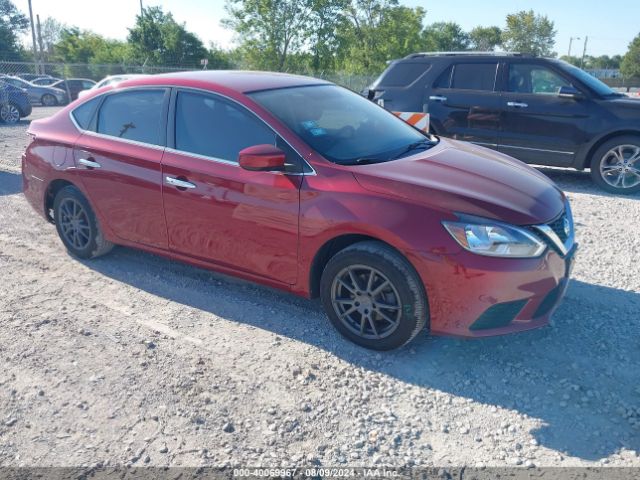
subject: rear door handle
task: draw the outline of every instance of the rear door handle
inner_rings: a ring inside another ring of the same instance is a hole
[[[182,180],[174,177],[166,176],[165,178],[165,182],[170,185],[174,186],[178,188],[187,189],[192,189],[196,188],[196,185],[192,183],[185,180]]]
[[[513,102],[511,101],[506,104],[510,107],[519,108],[527,108],[528,106],[528,104],[527,103],[519,102]]]
[[[101,168],[101,164],[93,160],[85,158],[79,158],[78,163],[85,166],[89,168]]]
[[[442,96],[438,95],[434,95],[429,97],[429,100],[434,101],[442,102],[446,102],[447,101],[447,97]]]

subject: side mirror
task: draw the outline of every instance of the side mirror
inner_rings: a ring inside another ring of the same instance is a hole
[[[572,86],[563,86],[559,89],[558,94],[558,96],[562,98],[566,98],[577,99],[582,98],[582,96],[581,92],[574,87]]]
[[[239,152],[238,162],[242,168],[251,171],[280,171],[284,170],[286,158],[285,153],[274,145],[262,144],[249,147],[244,149]]]

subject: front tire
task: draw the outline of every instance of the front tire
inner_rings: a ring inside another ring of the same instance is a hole
[[[58,104],[57,100],[55,96],[50,94],[44,94],[41,99],[41,103],[45,106],[55,106]]]
[[[346,248],[330,259],[325,268],[321,279],[320,292],[323,305],[334,327],[346,338],[363,347],[376,350],[390,350],[403,346],[412,340],[427,324],[429,315],[427,298],[420,278],[414,269],[402,255],[383,243],[374,241],[365,241]]]
[[[612,193],[626,195],[640,192],[640,137],[629,135],[614,138],[604,143],[593,155],[591,165],[591,175],[594,182],[602,189]]]
[[[107,253],[113,248],[113,244],[105,239],[97,221],[96,217],[89,203],[82,193],[74,186],[66,186],[59,191],[54,200],[54,218],[57,231],[64,245],[71,254],[82,259],[89,259],[98,257]]]
[[[0,120],[8,124],[16,124],[20,119],[20,112],[17,106],[11,103],[5,103],[0,106]]]

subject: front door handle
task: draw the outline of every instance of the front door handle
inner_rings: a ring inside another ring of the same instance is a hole
[[[434,95],[429,97],[429,100],[434,101],[442,102],[446,102],[447,101],[447,97],[442,96],[438,95]]]
[[[101,168],[101,164],[93,160],[85,158],[79,158],[78,163],[87,167],[88,168]]]
[[[167,176],[165,178],[165,182],[170,185],[174,186],[180,189],[192,189],[196,188],[196,185],[192,183],[185,180],[182,180],[178,178]]]
[[[511,101],[506,104],[510,107],[519,108],[527,108],[528,106],[528,104],[527,103],[519,102],[515,102]]]

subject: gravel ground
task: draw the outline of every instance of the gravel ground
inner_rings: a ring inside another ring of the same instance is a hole
[[[337,335],[316,303],[126,248],[119,248],[106,257],[86,263],[67,256],[52,227],[35,214],[20,192],[19,161],[25,142],[26,121],[15,127],[0,126],[0,363],[0,466],[153,465],[205,465],[272,466],[296,464],[342,465],[507,466],[564,466],[597,465],[640,466],[640,267],[636,258],[640,248],[640,197],[620,198],[598,192],[585,173],[544,169],[568,193],[574,208],[581,248],[567,297],[554,316],[554,325],[531,332],[479,341],[420,336],[408,348],[380,355],[354,346]],[[49,114],[52,109],[37,108],[32,118]]]

